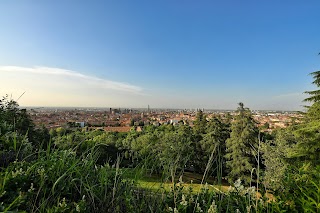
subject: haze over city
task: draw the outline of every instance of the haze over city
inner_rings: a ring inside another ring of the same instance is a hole
[[[315,89],[310,84],[312,78],[308,74],[319,69],[319,38],[320,2],[316,1],[230,1],[59,1],[25,1],[5,0],[0,2],[0,95],[10,94],[16,100],[24,93],[18,102],[22,106],[122,107],[127,107],[182,108],[235,109],[240,101],[252,109],[289,110],[303,110],[304,91]]]

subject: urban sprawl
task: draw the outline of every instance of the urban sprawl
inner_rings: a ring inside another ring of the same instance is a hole
[[[96,129],[113,132],[127,132],[132,130],[141,131],[144,126],[151,125],[159,126],[164,124],[181,125],[188,125],[192,126],[200,109],[189,110],[167,109],[150,109],[149,107],[145,109],[133,109],[111,108],[78,108],[41,108],[30,108],[27,110],[37,127],[43,126],[49,129],[60,128],[83,128],[88,131]],[[295,122],[299,122],[302,117],[301,113],[289,111],[252,111],[253,117],[261,131],[266,131],[270,132],[278,128],[283,128]],[[235,114],[235,111],[227,110],[209,110],[201,109],[201,110],[206,116],[207,120],[217,117],[224,119],[232,119]]]

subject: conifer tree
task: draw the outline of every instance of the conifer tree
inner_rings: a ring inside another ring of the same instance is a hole
[[[303,100],[306,101],[313,102],[311,106],[307,107],[307,111],[304,122],[296,126],[296,130],[292,131],[297,139],[296,145],[294,146],[290,155],[293,158],[300,159],[296,162],[299,162],[305,165],[309,164],[310,165],[318,165],[320,161],[320,135],[319,131],[320,125],[320,88],[319,90],[320,84],[320,71],[315,72],[309,73],[313,76],[314,80],[312,83],[318,87],[318,90],[310,91],[306,91],[305,93],[311,96]]]
[[[203,112],[202,110],[198,110],[196,116],[194,123],[193,132],[194,130],[194,143],[192,143],[195,154],[193,158],[193,163],[195,171],[199,172],[203,172],[205,168],[204,163],[203,154],[204,156],[203,150],[202,150],[200,141],[202,140],[206,132],[207,122],[206,116]]]
[[[205,133],[207,123],[206,116],[203,112],[204,111],[200,110],[197,112],[196,119],[194,122],[194,129],[196,134],[201,134]]]
[[[228,124],[223,122],[219,119],[215,117],[208,122],[207,132],[203,137],[203,138],[200,142],[202,150],[203,150],[202,159],[203,159],[204,169],[206,168],[208,161],[210,158],[210,156],[213,157],[212,161],[213,175],[217,177],[222,177],[222,173],[226,171],[225,168],[225,158],[224,158],[226,147],[225,145],[226,141],[230,136],[230,128]]]
[[[318,89],[319,90],[309,91],[304,92],[309,95],[311,96],[305,99],[304,100],[304,101],[311,102],[320,102],[320,90]],[[309,74],[312,75],[314,80],[312,83],[318,87],[319,89],[320,85],[320,71],[316,71]]]
[[[226,165],[229,170],[228,178],[230,182],[233,182],[239,178],[246,183],[250,183],[251,173],[252,169],[255,167],[254,148],[256,149],[258,144],[258,129],[256,126],[249,109],[244,107],[243,103],[239,103],[239,106],[236,112],[237,114],[234,119],[231,126],[231,133],[230,138],[226,140],[226,150],[227,154],[225,155],[226,159]]]

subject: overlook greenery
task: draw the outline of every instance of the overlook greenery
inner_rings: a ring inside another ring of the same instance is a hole
[[[80,128],[70,130],[61,128],[48,130],[44,127],[36,128],[26,111],[18,107],[17,103],[6,96],[0,100],[0,211],[7,212],[320,212],[320,107],[319,90],[307,92],[311,96],[305,101],[311,101],[303,120],[283,129],[276,130],[271,134],[260,132],[253,118],[250,110],[240,103],[235,116],[207,118],[200,110],[192,127],[187,124],[174,125],[145,126],[142,132],[131,131],[127,133],[96,131],[84,131]],[[144,187],[143,180],[159,182],[158,188]],[[320,77],[319,71],[312,73],[315,79],[313,83],[319,87]],[[187,175],[200,176],[196,183],[189,182]]]

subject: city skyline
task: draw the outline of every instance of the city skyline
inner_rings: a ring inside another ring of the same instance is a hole
[[[302,92],[315,89],[311,84],[312,78],[308,74],[319,69],[320,56],[318,56],[320,43],[318,26],[320,3],[316,1],[301,2],[297,1],[270,1],[266,2],[246,1],[203,1],[199,2],[189,1],[107,1],[103,2],[95,1],[44,1],[40,2],[32,1],[25,2],[4,0],[0,4],[0,76],[0,95],[10,94],[15,100],[25,93],[19,100],[20,106],[101,107],[107,106],[114,107],[143,108],[149,104],[155,108],[176,108],[235,109],[240,101],[251,109],[270,110],[302,110],[307,103],[301,102],[307,96]]]

